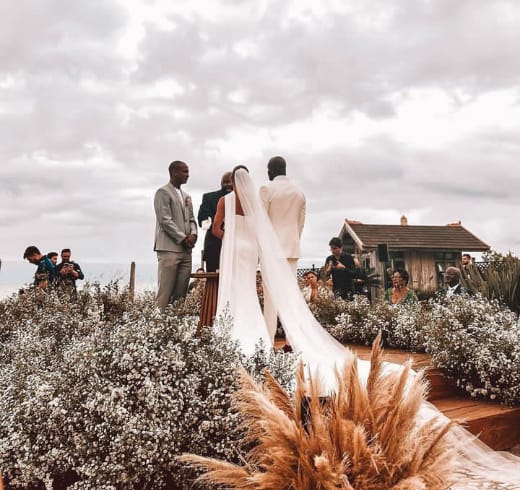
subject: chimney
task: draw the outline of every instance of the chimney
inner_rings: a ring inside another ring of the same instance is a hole
[[[403,214],[400,219],[400,225],[403,226],[408,226],[408,222],[407,217]]]

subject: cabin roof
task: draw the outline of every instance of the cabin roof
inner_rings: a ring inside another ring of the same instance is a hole
[[[362,250],[375,249],[378,244],[387,244],[390,249],[421,249],[438,250],[485,251],[490,249],[490,247],[458,223],[449,224],[444,226],[424,225],[388,225],[366,224],[355,221],[345,220],[340,234],[341,238],[346,233],[350,235],[354,241]]]

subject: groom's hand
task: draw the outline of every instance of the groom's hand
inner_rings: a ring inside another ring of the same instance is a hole
[[[191,234],[192,235],[187,235],[183,241],[184,246],[191,249],[192,248],[194,247],[197,239],[197,235]]]

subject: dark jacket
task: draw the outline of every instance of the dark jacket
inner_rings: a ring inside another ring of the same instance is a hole
[[[204,243],[203,258],[206,262],[206,272],[215,272],[217,268],[218,270],[221,245],[221,240],[213,235],[210,226],[205,235]],[[213,222],[217,207],[218,202],[220,198],[226,195],[228,191],[221,189],[220,190],[203,194],[201,205],[199,209],[197,218],[199,226],[202,226],[203,221],[210,217]]]
[[[46,283],[51,285],[54,284],[56,275],[56,268],[52,262],[47,256],[43,256],[39,263],[38,263],[34,278],[34,285],[39,287],[42,283]]]
[[[73,261],[67,262],[62,262],[57,265],[55,270],[56,284],[59,286],[70,286],[74,288],[76,287],[76,279],[82,280],[84,279],[84,275],[79,264]],[[60,272],[65,265],[66,264],[72,264],[74,271],[78,273],[78,277],[76,278],[70,273],[61,275]]]
[[[331,272],[333,285],[333,290],[335,294],[340,296],[345,299],[350,298],[353,293],[353,275],[355,267],[353,256],[349,254],[342,253],[339,258],[339,260],[345,267],[345,269],[338,269],[332,268]],[[325,266],[331,261],[336,264],[337,260],[333,255],[326,257]]]
[[[464,287],[461,283],[459,283],[456,288],[455,288],[451,297],[455,296],[466,295],[472,296],[473,292],[472,291],[465,288]],[[435,293],[435,297],[439,299],[449,299],[448,295],[448,288],[443,288]]]

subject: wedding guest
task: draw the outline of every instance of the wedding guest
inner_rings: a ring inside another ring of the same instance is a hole
[[[479,291],[481,287],[484,282],[484,280],[477,266],[473,262],[472,257],[468,253],[464,253],[461,258],[461,265],[460,269],[461,275],[461,280],[464,287],[468,290],[475,292]]]
[[[444,276],[445,288],[439,290],[436,296],[440,298],[449,298],[466,294],[467,295],[472,295],[472,292],[464,287],[461,282],[461,272],[459,268],[453,267],[448,267],[445,271]]]
[[[279,241],[283,252],[293,274],[295,283],[297,282],[297,263],[301,253],[300,239],[304,227],[306,208],[306,198],[299,186],[288,177],[286,169],[287,165],[285,159],[280,156],[274,156],[268,161],[267,168],[269,182],[259,188],[259,195]],[[278,320],[278,315],[268,291],[264,287],[264,316],[268,330],[273,339],[277,330]]]
[[[84,280],[84,275],[79,264],[71,260],[71,250],[68,248],[64,248],[61,252],[61,262],[56,267],[56,284],[60,291],[69,293],[74,299],[77,293],[76,280]]]
[[[304,286],[302,291],[305,299],[307,303],[315,302],[319,298],[329,298],[333,296],[332,292],[324,285],[320,283],[318,274],[315,270],[310,270],[304,274]]]
[[[329,276],[324,282],[324,284],[330,292],[333,292],[333,283],[332,276]]]
[[[154,249],[157,253],[158,265],[158,289],[156,299],[159,308],[163,309],[175,300],[186,296],[192,267],[192,250],[197,240],[197,226],[194,216],[191,197],[181,190],[181,186],[187,182],[189,177],[189,166],[183,161],[173,161],[168,168],[170,179],[168,183],[157,190],[154,199],[154,207],[156,218],[156,225]]]
[[[34,286],[45,290],[54,284],[55,276],[55,267],[51,260],[47,256],[42,254],[36,246],[28,246],[25,251],[23,257],[25,259],[32,264],[36,265],[37,267],[34,277]]]
[[[325,269],[326,273],[331,275],[332,279],[334,294],[343,298],[344,299],[351,299],[353,292],[353,273],[355,266],[353,256],[343,252],[341,239],[337,237],[333,237],[329,242],[330,250],[332,254],[326,258],[325,265]]]
[[[408,272],[403,269],[398,269],[393,271],[391,279],[392,281],[392,287],[387,289],[384,294],[384,300],[393,304],[400,304],[417,301],[417,297],[412,289],[408,288],[409,276]]]
[[[55,266],[57,265],[58,261],[58,253],[56,252],[51,252],[47,253],[47,256]]]
[[[203,252],[203,259],[205,262],[207,272],[216,272],[219,267],[220,254],[222,241],[213,234],[211,225],[214,219],[219,199],[233,190],[232,179],[232,172],[227,172],[222,175],[221,182],[221,189],[219,190],[203,194],[202,198],[202,202],[198,212],[198,224],[201,228],[206,229]]]

